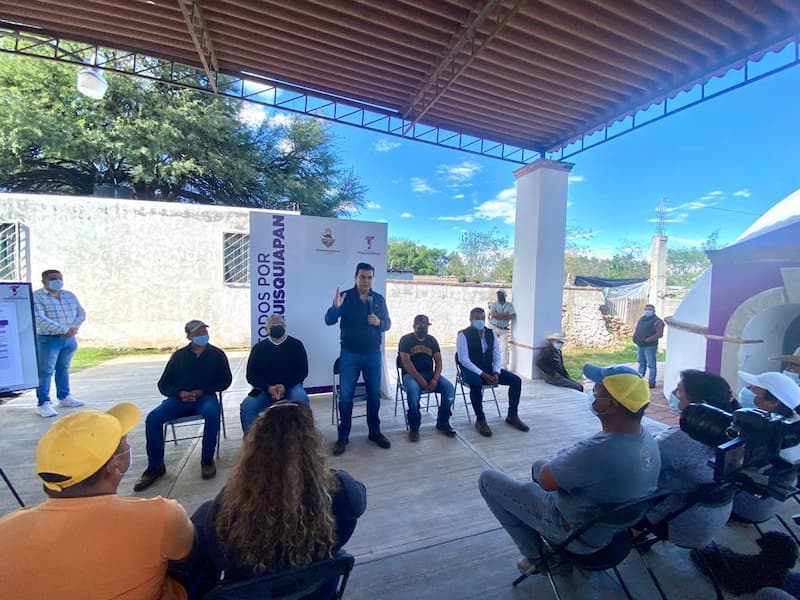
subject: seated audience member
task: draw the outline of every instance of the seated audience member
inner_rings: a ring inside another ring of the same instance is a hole
[[[419,314],[415,317],[413,323],[414,332],[405,335],[399,340],[398,351],[402,366],[402,379],[408,405],[409,441],[418,442],[421,419],[419,403],[421,392],[438,392],[441,397],[437,420],[436,429],[452,438],[457,434],[450,425],[449,420],[454,399],[454,386],[445,378],[441,376],[442,360],[438,341],[428,333],[430,322],[427,316]]]
[[[485,329],[485,311],[481,308],[473,308],[470,313],[470,326],[460,331],[457,336],[457,359],[460,364],[463,381],[469,386],[471,403],[476,416],[476,428],[480,434],[487,437],[491,436],[492,432],[486,421],[483,409],[483,385],[503,385],[509,388],[508,394],[509,400],[506,423],[523,432],[529,431],[529,427],[518,417],[518,408],[521,392],[521,379],[515,374],[502,368],[500,351],[492,329]]]
[[[572,379],[564,365],[563,360],[562,350],[564,342],[564,336],[560,333],[554,333],[547,336],[548,345],[540,351],[536,361],[536,366],[545,374],[544,381],[551,385],[570,388],[582,392],[584,391],[582,384]]]
[[[784,367],[781,372],[800,387],[800,347],[798,347],[792,355],[782,355],[770,358],[770,360],[781,361]],[[739,391],[739,404],[743,407],[751,408],[755,407],[755,393],[746,385]]]
[[[138,408],[131,403],[120,403],[105,412],[87,410],[59,419],[41,438],[36,449],[36,470],[48,497],[44,503],[12,512],[0,518],[0,598],[37,600],[47,598],[80,599],[182,599],[187,597],[184,589],[166,575],[168,561],[185,559],[192,550],[195,537],[194,527],[180,503],[159,497],[148,499],[118,497],[117,492],[120,481],[131,465],[131,451],[126,436],[142,418]]]
[[[648,384],[634,369],[622,366],[604,368],[586,364],[583,373],[596,384],[588,395],[592,410],[601,422],[600,432],[562,451],[550,462],[538,461],[532,465],[532,482],[517,481],[498,471],[486,470],[479,478],[479,489],[488,506],[519,548],[523,557],[516,566],[523,572],[529,571],[540,554],[540,535],[554,543],[564,542],[572,530],[601,515],[613,506],[648,496],[656,490],[660,468],[659,450],[654,438],[641,427],[641,419],[650,400]],[[568,547],[569,551],[581,554],[591,554],[606,546],[621,527],[598,524],[590,529]]]
[[[240,405],[240,416],[244,434],[258,415],[276,401],[287,400],[309,404],[309,399],[302,382],[308,375],[308,361],[306,351],[302,342],[286,333],[285,319],[279,315],[271,315],[266,322],[268,337],[253,346],[247,365],[246,377],[253,389]]]
[[[199,551],[193,563],[196,581],[206,590],[218,582],[222,570],[226,583],[307,565],[335,554],[349,539],[366,507],[366,488],[346,472],[330,470],[322,447],[322,440],[315,428],[311,409],[305,404],[282,401],[273,404],[255,420],[246,434],[241,452],[225,487],[216,498],[201,505],[192,517],[198,532]],[[331,600],[335,595],[335,580],[308,598]]]
[[[691,492],[695,491],[700,485],[713,482],[713,468],[708,465],[715,458],[715,449],[696,441],[678,427],[671,427],[657,436],[661,459],[661,470],[659,480],[659,490],[673,494],[647,514],[647,521],[655,524],[687,504]],[[714,494],[681,513],[668,522],[666,534],[670,542],[683,547],[700,547],[709,543],[714,534],[724,527],[730,516],[733,497],[732,492],[725,491],[715,498]],[[673,411],[679,414],[691,403],[705,403],[730,413],[738,407],[732,399],[730,386],[724,379],[716,375],[697,370],[683,370],[680,375],[681,379],[668,400]]]
[[[770,372],[755,375],[740,371],[739,377],[753,394],[755,407],[781,416],[786,419],[797,420],[800,415],[800,387],[791,379],[782,373]],[[758,498],[745,491],[740,491],[735,496],[733,508],[734,517],[742,521],[759,523],[773,517],[783,503],[779,500],[774,498]],[[800,445],[781,450],[780,457],[796,466],[800,463]],[[778,482],[790,485],[796,484],[796,467],[794,472]]]
[[[223,350],[209,343],[208,325],[198,320],[191,320],[185,326],[186,336],[190,343],[172,354],[158,383],[158,389],[166,397],[159,406],[152,410],[146,417],[146,445],[148,466],[134,487],[134,491],[143,491],[166,473],[164,458],[164,424],[170,420],[193,415],[202,415],[204,422],[201,455],[201,475],[203,479],[211,479],[217,474],[214,457],[220,424],[220,408],[217,393],[227,389],[233,380],[227,357]]]

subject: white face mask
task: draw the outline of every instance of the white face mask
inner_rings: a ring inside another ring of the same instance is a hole
[[[800,386],[800,374],[791,371],[785,370],[782,373],[794,381],[794,383]]]
[[[680,400],[674,392],[669,395],[668,401],[670,408],[675,414],[679,414],[683,411],[679,408]]]
[[[749,388],[745,387],[740,390],[738,400],[739,403],[742,408],[755,408],[755,401],[756,395]]]

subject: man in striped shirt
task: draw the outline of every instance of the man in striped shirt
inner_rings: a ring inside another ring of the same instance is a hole
[[[50,400],[51,380],[55,372],[56,394],[61,408],[81,407],[84,403],[70,395],[69,369],[72,358],[77,348],[75,336],[85,319],[85,312],[74,294],[63,289],[63,276],[59,270],[45,270],[42,274],[43,288],[35,291],[33,296],[38,352],[39,385],[36,392],[37,398],[37,413],[42,417],[52,417],[57,415]]]

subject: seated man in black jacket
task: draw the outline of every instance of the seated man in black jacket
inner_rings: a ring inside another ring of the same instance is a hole
[[[202,414],[204,422],[201,456],[201,475],[203,479],[213,478],[216,474],[214,456],[220,424],[220,407],[217,393],[228,388],[233,380],[227,356],[221,349],[209,343],[208,326],[201,320],[191,320],[184,327],[189,344],[172,354],[158,383],[158,390],[167,398],[146,416],[146,445],[148,461],[147,468],[134,487],[134,491],[142,491],[166,473],[164,461],[164,423],[177,418]]]
[[[554,333],[547,336],[548,345],[540,351],[536,361],[536,366],[545,374],[544,381],[547,383],[555,386],[571,388],[581,392],[584,391],[583,385],[571,378],[563,363],[562,349],[564,341],[564,336],[560,333]]]
[[[247,363],[246,379],[254,388],[242,402],[240,406],[240,415],[243,431],[246,434],[251,424],[257,416],[275,402],[285,400],[303,403],[309,406],[309,399],[302,382],[308,375],[308,363],[307,354],[302,342],[296,338],[287,335],[285,320],[281,315],[271,315],[267,321],[268,337],[254,345]]]

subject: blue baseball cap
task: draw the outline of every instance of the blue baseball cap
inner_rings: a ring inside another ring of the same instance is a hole
[[[630,412],[635,413],[650,403],[650,390],[646,382],[637,371],[628,366],[620,365],[605,367],[587,363],[583,368],[583,374],[589,379],[597,383],[602,383],[612,397]]]

